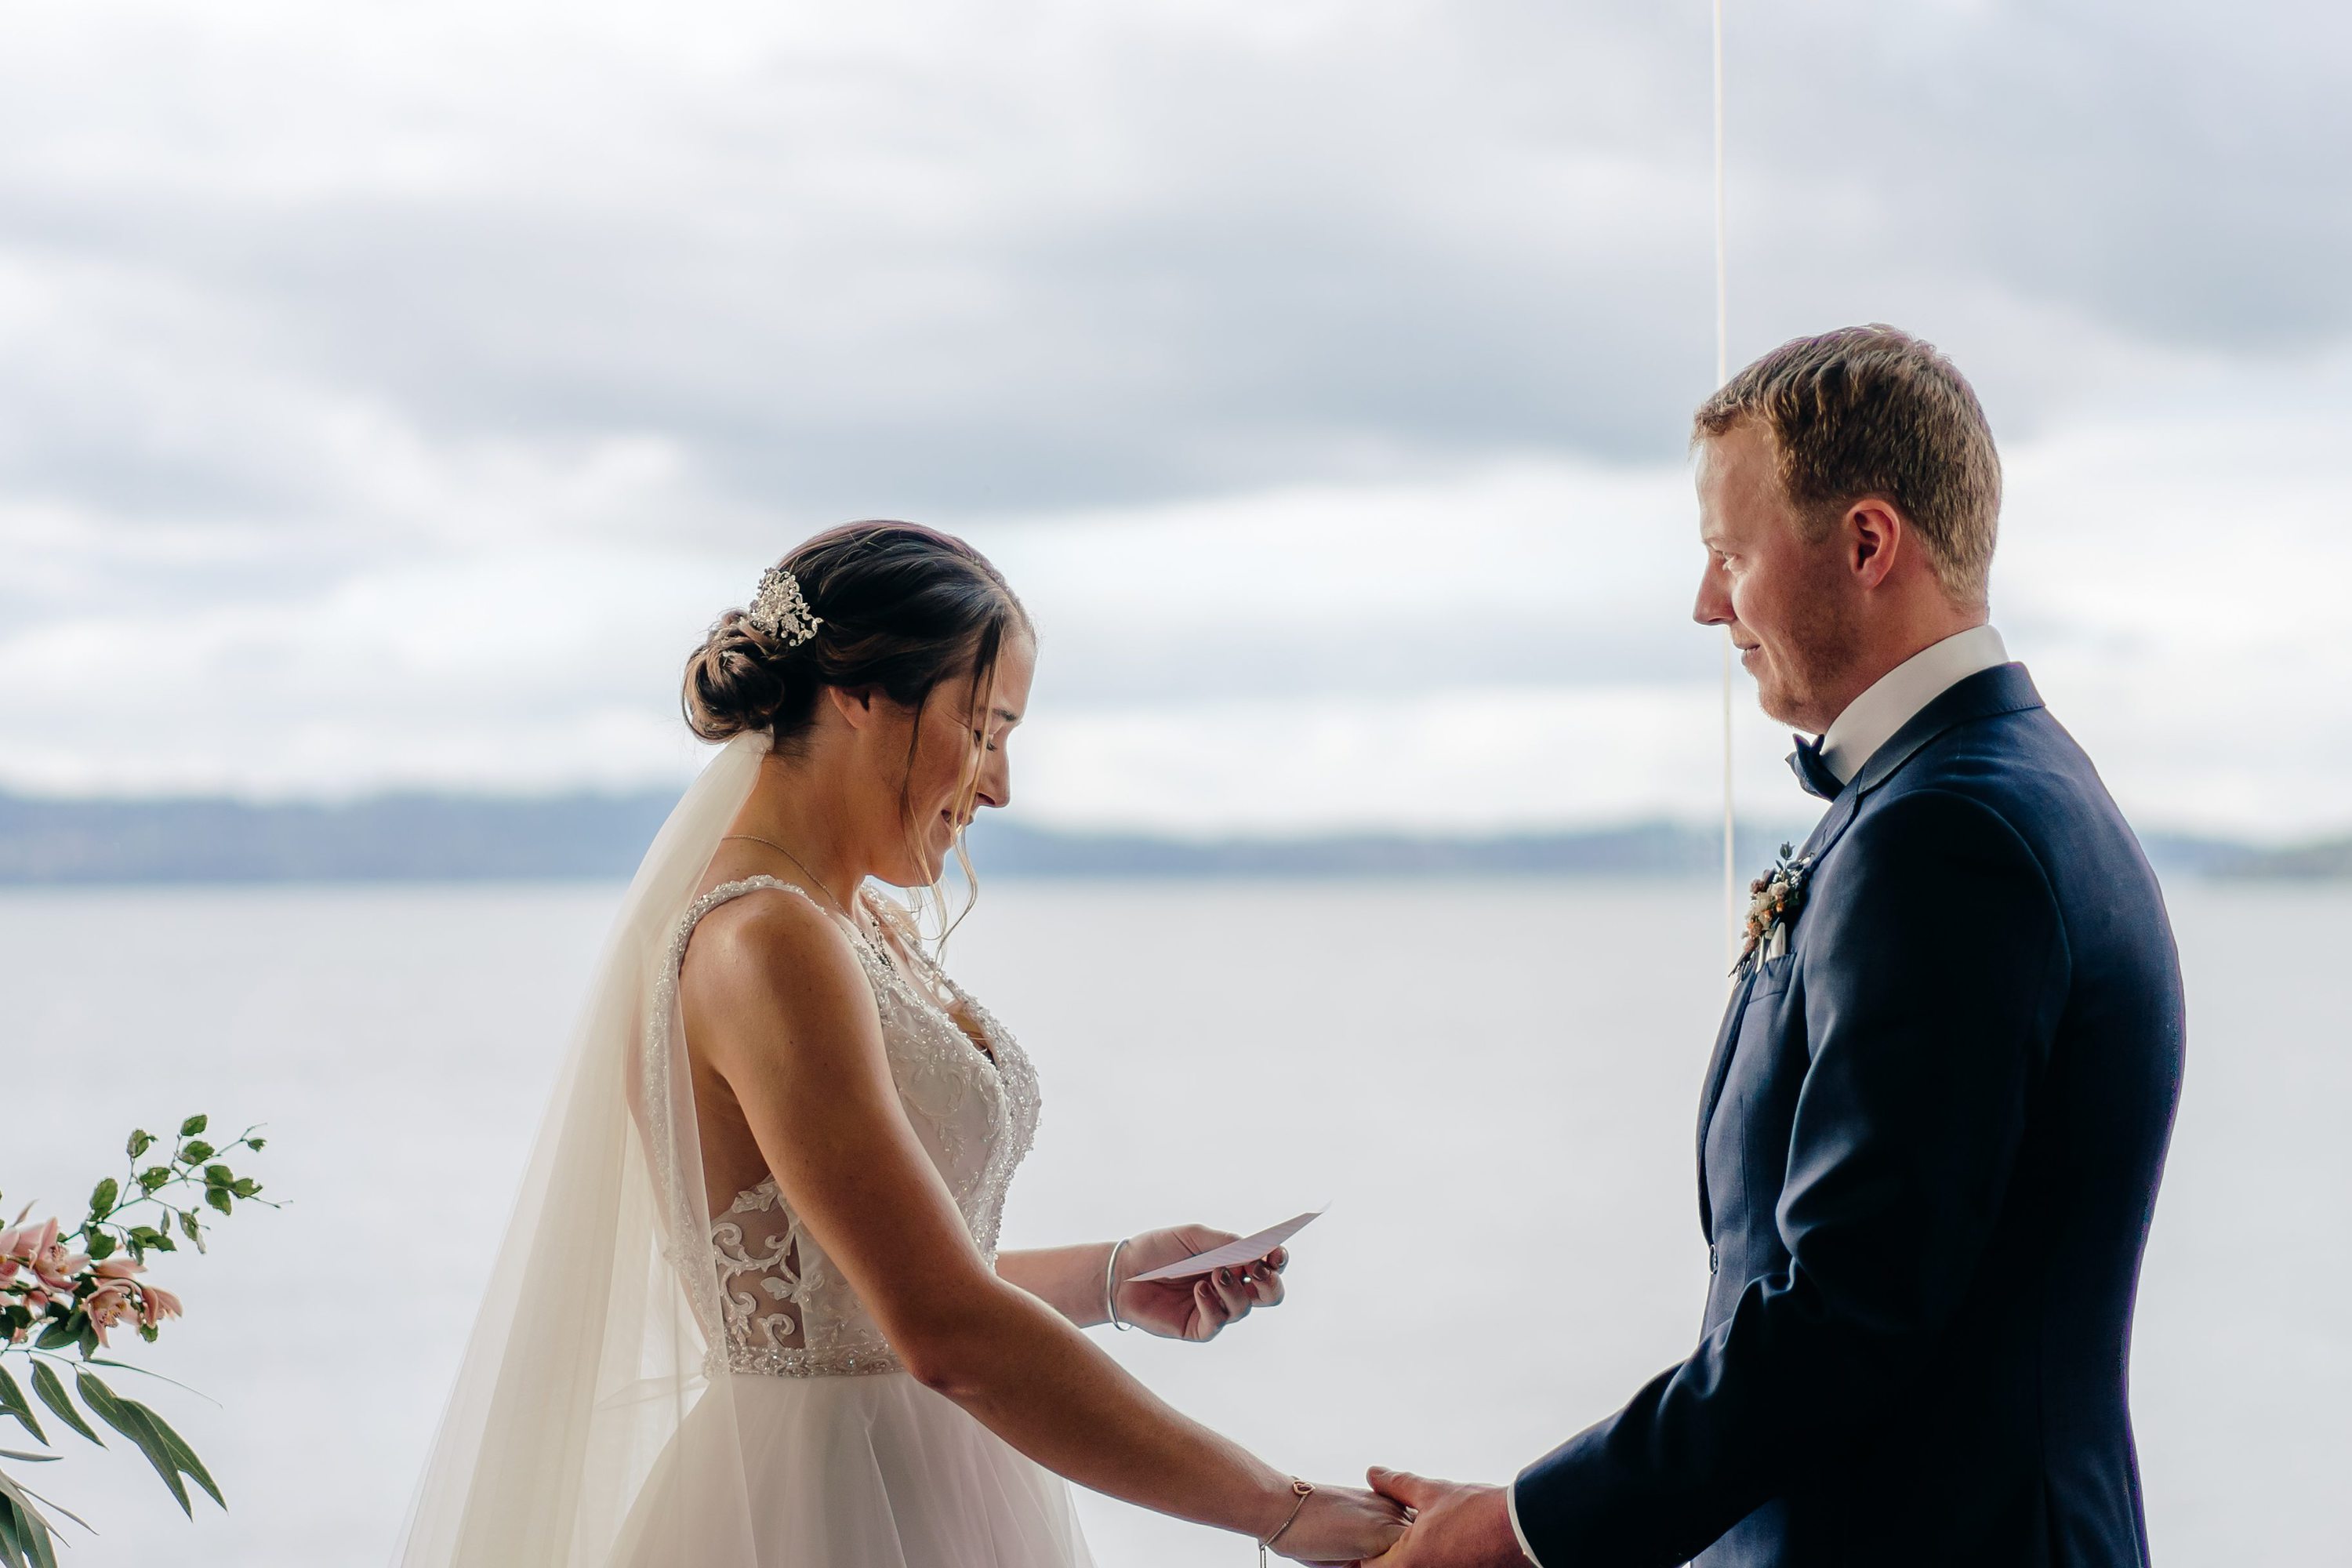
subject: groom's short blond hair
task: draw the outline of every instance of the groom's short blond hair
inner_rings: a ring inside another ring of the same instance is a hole
[[[1696,412],[1694,444],[1754,420],[1769,431],[1778,450],[1780,480],[1812,538],[1823,537],[1846,508],[1867,496],[1889,500],[1915,528],[1946,595],[1963,607],[1983,606],[1998,530],[2002,473],[1993,437],[1974,391],[1954,363],[1932,345],[1889,326],[1874,324],[1791,340],[1742,369]]]

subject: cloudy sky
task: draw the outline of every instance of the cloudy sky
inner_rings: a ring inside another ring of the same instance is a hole
[[[1698,562],[1682,435],[1713,376],[1706,5],[1519,0],[1008,0],[815,6],[692,0],[215,0],[0,4],[0,788],[314,795],[414,784],[518,790],[676,782],[695,764],[673,699],[684,650],[795,539],[846,516],[907,515],[967,531],[1003,563],[1045,627],[1045,657],[1017,785],[1032,821],[1209,830],[1583,824],[1717,810],[1717,640],[1685,620]],[[2352,95],[2342,90],[2352,13],[2314,1],[1730,5],[1732,354],[1741,361],[1802,330],[1888,319],[1940,342],[1977,381],[2011,476],[1995,618],[2141,823],[2278,839],[2352,828],[2352,650],[2337,614],[2352,574]],[[1803,809],[1745,689],[1737,750],[1744,805],[1770,817]]]

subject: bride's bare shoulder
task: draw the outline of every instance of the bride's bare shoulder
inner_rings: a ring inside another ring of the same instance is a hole
[[[779,885],[750,889],[708,910],[688,938],[679,973],[680,1002],[690,1016],[719,1026],[719,1036],[732,1032],[730,1023],[762,1034],[776,1026],[831,1021],[844,1010],[871,1012],[868,986],[846,932],[814,900],[795,888]]]

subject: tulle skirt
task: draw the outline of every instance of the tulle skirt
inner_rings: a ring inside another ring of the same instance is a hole
[[[1065,1480],[1023,1456],[948,1399],[904,1373],[803,1378],[732,1374],[733,1445],[714,1430],[685,1431],[652,1473],[625,1530],[614,1568],[685,1568],[678,1535],[663,1521],[709,1522],[711,1508],[738,1509],[732,1499],[749,1494],[749,1568],[1093,1568]],[[734,1458],[740,1452],[741,1487],[714,1471]],[[693,1429],[705,1411],[699,1407],[685,1423]]]

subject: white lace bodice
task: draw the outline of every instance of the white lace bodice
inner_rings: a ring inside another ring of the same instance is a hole
[[[891,1072],[909,1122],[954,1197],[974,1240],[993,1263],[1004,1200],[1013,1173],[1033,1144],[1041,1107],[1034,1069],[1009,1032],[925,957],[919,984],[858,934],[852,942],[874,993]],[[769,1178],[739,1194],[725,1213],[709,1219],[707,1256],[680,1260],[716,1270],[723,1339],[706,1358],[706,1370],[786,1376],[841,1375],[898,1370],[899,1363],[868,1312]],[[773,889],[810,897],[793,884],[761,875],[716,887],[691,904],[673,937],[654,1015],[648,1071],[668,1072],[677,976],[691,932],[710,909],[757,889]]]

